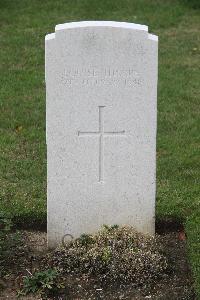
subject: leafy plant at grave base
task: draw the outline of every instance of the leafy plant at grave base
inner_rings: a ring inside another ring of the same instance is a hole
[[[0,216],[0,277],[2,278],[9,273],[12,268],[13,270],[13,266],[21,265],[20,256],[21,258],[24,254],[25,249],[24,246],[21,236],[18,232],[11,232],[12,224],[10,218],[1,213]]]
[[[82,234],[79,239],[80,245],[85,246],[86,246],[94,242],[92,236],[88,234]]]
[[[136,285],[150,284],[163,276],[167,273],[169,268],[167,260],[163,253],[163,250],[158,238],[154,238],[137,232],[131,227],[122,227],[116,226],[111,228],[110,226],[104,225],[100,231],[93,235],[84,235],[77,239],[71,241],[63,247],[63,245],[57,248],[44,259],[43,264],[58,268],[63,276],[72,275],[82,276],[83,274],[94,277],[103,284],[114,282],[128,283],[132,283]]]
[[[112,254],[112,252],[110,248],[109,247],[105,247],[103,250],[102,257],[102,261],[105,261],[103,262],[107,263],[111,260]]]
[[[30,276],[26,276],[23,281],[23,286],[21,290],[19,291],[18,296],[25,295],[27,295],[31,293],[39,293],[39,294],[44,296],[53,295],[53,294],[58,292],[58,290],[64,288],[64,287],[59,276],[59,271],[56,269],[49,269],[42,271],[38,271],[33,274]]]
[[[119,228],[119,225],[115,224],[110,226],[105,224],[104,223],[103,228],[104,230],[111,231],[111,230]]]

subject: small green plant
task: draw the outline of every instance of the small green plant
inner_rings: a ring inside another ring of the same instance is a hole
[[[13,266],[19,263],[20,265],[20,257],[22,250],[21,248],[22,244],[21,235],[17,232],[12,232],[11,230],[12,226],[12,222],[10,218],[7,216],[1,213],[0,216],[0,277],[4,277],[7,273],[9,273]]]
[[[118,229],[119,227],[119,225],[115,224],[110,226],[105,224],[104,223],[103,228],[104,230],[109,232],[110,231],[115,230],[113,229]]]
[[[1,212],[0,213],[0,234],[3,235],[11,230],[12,224],[12,222],[10,218]]]
[[[112,252],[110,248],[111,247],[105,247],[103,250],[102,254],[102,258],[101,256],[103,262],[107,263],[111,260],[112,256]]]
[[[94,242],[91,236],[87,234],[82,234],[78,240],[80,244],[80,245],[85,246],[86,246],[93,243]]]
[[[63,288],[62,283],[59,283],[58,280],[59,273],[57,269],[47,269],[49,270],[42,271],[38,271],[33,274],[30,276],[26,276],[24,279],[23,283],[23,287],[19,293],[19,295],[26,295],[32,293],[48,294],[50,292],[56,292],[58,289]]]

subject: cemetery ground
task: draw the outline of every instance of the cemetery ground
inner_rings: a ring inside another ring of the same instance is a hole
[[[149,25],[149,31],[159,36],[158,126],[157,141],[157,187],[156,216],[157,232],[164,234],[161,239],[174,263],[175,269],[165,287],[171,289],[170,280],[175,280],[176,274],[180,282],[176,286],[187,286],[186,282],[190,282],[191,277],[186,260],[190,263],[195,284],[196,294],[200,296],[200,187],[199,183],[200,173],[200,161],[199,157],[200,147],[199,134],[200,130],[199,113],[200,72],[199,68],[200,58],[199,34],[200,26],[200,8],[197,1],[160,0],[124,1],[105,0],[99,1],[86,0],[80,1],[9,1],[0,1],[1,26],[1,88],[0,105],[1,109],[0,162],[0,182],[1,190],[0,207],[3,221],[7,217],[11,218],[15,228],[30,229],[29,233],[22,231],[25,241],[10,236],[9,243],[14,243],[14,247],[8,246],[9,250],[17,250],[16,257],[21,257],[24,262],[24,275],[30,268],[30,259],[26,263],[27,247],[31,247],[28,240],[34,235],[33,230],[45,230],[46,224],[46,159],[45,130],[45,93],[44,70],[44,35],[54,31],[55,24],[63,23],[77,20],[111,20],[132,22]],[[177,297],[185,297],[191,295],[188,287],[185,295],[178,294]],[[186,277],[181,277],[185,271]],[[41,235],[35,233],[36,237]],[[163,283],[161,279],[161,290]]]

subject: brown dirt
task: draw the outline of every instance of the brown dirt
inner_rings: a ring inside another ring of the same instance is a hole
[[[192,277],[186,256],[186,241],[184,233],[172,232],[173,233],[162,234],[160,237],[164,246],[166,256],[169,260],[171,267],[170,271],[161,280],[156,282],[153,286],[144,286],[136,289],[132,284],[126,285],[115,284],[104,286],[100,285],[98,281],[93,278],[70,276],[66,278],[67,287],[64,293],[53,298],[59,300],[87,300],[93,299],[96,300],[103,299],[107,300],[116,299],[144,300],[148,299],[155,300],[191,300],[195,299]],[[22,233],[28,250],[23,262],[18,268],[13,267],[13,272],[9,273],[6,279],[0,281],[0,285],[5,287],[0,296],[0,300],[10,300],[17,299],[16,292],[18,290],[24,276],[34,272],[35,268],[39,267],[42,256],[47,252],[46,241],[46,233],[27,231],[22,231]],[[26,300],[38,300],[42,298],[35,296],[25,296],[18,299]]]

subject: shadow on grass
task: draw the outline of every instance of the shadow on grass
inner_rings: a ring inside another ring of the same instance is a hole
[[[37,230],[45,232],[47,231],[47,218],[46,214],[42,214],[38,216],[33,218],[30,214],[24,214],[20,216],[16,216],[12,218],[12,221],[14,225],[14,228],[19,229],[26,229]],[[183,220],[175,218],[176,217],[169,217],[171,218],[162,219],[158,219],[156,220],[155,229],[156,233],[161,235],[166,233],[184,231],[184,229]]]
[[[41,213],[38,217],[34,216],[34,219],[33,216],[31,214],[27,213],[22,215],[14,216],[12,219],[14,229],[26,229],[37,230],[45,232],[47,231],[47,217],[45,213],[43,214]]]
[[[179,1],[190,8],[196,9],[200,9],[200,1],[198,0],[181,0]]]
[[[183,221],[184,220],[173,217],[169,217],[171,218],[161,219],[157,219],[155,223],[155,229],[156,233],[161,235],[166,234],[171,232],[175,232],[184,231],[184,228]]]

